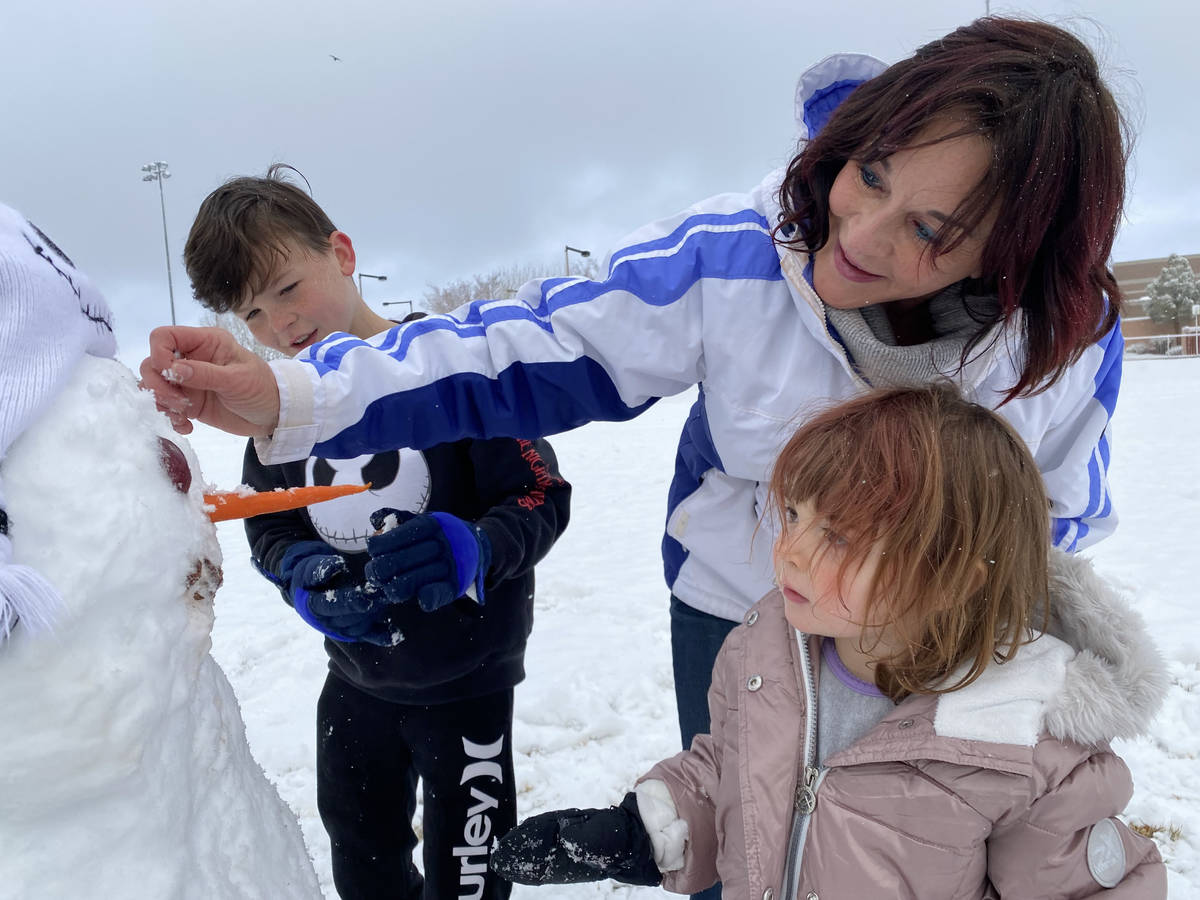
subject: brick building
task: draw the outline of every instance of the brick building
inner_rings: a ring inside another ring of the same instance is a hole
[[[1112,267],[1124,298],[1124,313],[1122,319],[1122,333],[1127,342],[1131,339],[1143,338],[1154,335],[1172,334],[1173,330],[1168,326],[1151,321],[1145,311],[1146,286],[1157,277],[1166,263],[1167,257],[1157,258],[1114,263]],[[1200,280],[1200,253],[1185,255],[1194,273]]]

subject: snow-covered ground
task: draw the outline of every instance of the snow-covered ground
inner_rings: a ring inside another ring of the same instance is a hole
[[[527,658],[528,679],[517,689],[515,736],[521,816],[563,806],[606,805],[619,800],[639,773],[678,748],[670,663],[667,594],[660,574],[659,541],[676,438],[692,397],[666,399],[637,420],[622,424],[595,424],[552,439],[564,473],[575,486],[572,522],[565,536],[538,570],[537,619]],[[1100,570],[1136,600],[1170,661],[1173,685],[1150,737],[1119,746],[1133,770],[1136,792],[1126,818],[1164,830],[1156,836],[1169,867],[1171,900],[1200,897],[1200,616],[1200,359],[1144,360],[1128,359],[1117,417],[1112,468],[1113,491],[1122,520],[1117,534],[1090,552]],[[283,605],[277,592],[252,570],[240,522],[218,524],[226,580],[217,597],[213,653],[230,678],[240,702],[252,751],[299,818],[326,897],[335,898],[330,877],[328,844],[315,808],[314,706],[326,669],[320,638]],[[209,482],[229,488],[239,481],[242,441],[200,426],[190,438]],[[603,883],[543,889],[516,887],[516,898],[657,897],[662,891]]]

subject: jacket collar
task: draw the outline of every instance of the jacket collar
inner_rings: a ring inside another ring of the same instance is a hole
[[[1051,617],[1041,637],[1019,649],[1012,662],[992,665],[966,688],[943,695],[915,695],[904,700],[862,740],[829,760],[830,765],[846,765],[886,759],[933,758],[1019,772],[1030,771],[1033,749],[1042,735],[1090,746],[1143,733],[1155,715],[1167,690],[1166,668],[1138,613],[1096,574],[1089,560],[1053,549],[1051,557],[1050,590]]]
[[[1024,315],[1019,311],[988,326],[986,333],[969,355],[964,365],[957,367],[959,351],[955,351],[948,361],[956,368],[945,366],[949,376],[965,391],[974,391],[995,368],[1002,356],[1016,357],[1022,342],[1020,337]],[[847,351],[836,342],[830,333],[823,302],[803,274],[811,255],[806,249],[776,244],[782,271],[802,318],[809,330],[824,344],[844,357],[847,369],[860,383],[867,384],[850,361]]]

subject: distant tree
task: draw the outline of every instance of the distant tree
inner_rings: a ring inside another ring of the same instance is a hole
[[[245,321],[234,314],[227,312],[218,314],[207,309],[201,318],[201,323],[206,326],[222,328],[232,334],[240,345],[254,353],[261,358],[268,361],[286,356],[282,352],[266,346],[257,341],[254,337]]]
[[[581,258],[576,255],[571,257],[570,266],[570,277],[580,277],[592,280],[600,280],[604,273],[602,267],[603,259],[592,253],[588,258]]]
[[[562,261],[556,265],[522,264],[498,268],[489,272],[455,280],[440,286],[429,285],[424,294],[424,304],[429,313],[445,313],[473,300],[488,299],[505,299],[513,296],[522,284],[532,279],[562,276]],[[594,255],[588,258],[571,258],[571,277],[595,278],[599,276],[600,266]]]
[[[1176,332],[1192,320],[1192,305],[1200,302],[1200,285],[1187,259],[1179,254],[1172,254],[1159,274],[1147,286],[1148,303],[1147,312],[1152,321],[1164,325],[1168,325]]]

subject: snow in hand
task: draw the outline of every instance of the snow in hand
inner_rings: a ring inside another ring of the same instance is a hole
[[[293,824],[278,809],[242,745],[236,705],[203,649],[208,626],[206,604],[175,588],[198,556],[217,557],[207,525],[191,517],[189,500],[159,485],[148,472],[155,467],[131,431],[167,428],[80,410],[81,427],[29,446],[25,464],[41,456],[44,483],[27,485],[22,504],[45,518],[45,568],[90,606],[73,604],[68,624],[48,642],[0,647],[1,729],[13,729],[0,738],[0,897],[188,897],[188,883],[212,884],[213,873],[275,882],[271,898],[306,897],[305,861],[296,859]],[[615,805],[646,768],[677,749],[666,598],[658,549],[675,444],[691,397],[665,400],[631,423],[592,425],[552,439],[566,475],[576,486],[571,527],[538,571],[537,621],[527,658],[528,679],[518,688],[514,739],[521,817],[556,808]],[[1200,359],[1128,361],[1116,421],[1111,480],[1121,523],[1115,535],[1089,552],[1100,570],[1142,610],[1170,663],[1173,685],[1149,737],[1118,746],[1131,767],[1137,789],[1125,818],[1154,830],[1168,868],[1173,900],[1200,897],[1200,560],[1196,552],[1200,524]],[[217,595],[212,651],[233,683],[255,756],[298,817],[325,896],[333,899],[328,844],[315,810],[315,704],[326,670],[321,638],[299,620],[251,567],[241,523],[218,524],[226,581]],[[199,426],[190,439],[209,481],[226,488],[239,482],[244,441]],[[607,883],[516,889],[516,900],[665,896],[658,890]],[[227,781],[208,783],[189,761],[208,753]],[[77,454],[86,444],[100,449],[97,460],[80,465]],[[34,890],[10,895],[14,876],[33,880]],[[162,859],[178,876],[166,890],[163,870],[150,862]],[[219,886],[198,896],[241,896]],[[170,764],[138,768],[138,756]]]
[[[0,897],[27,900],[100,897],[106,900],[300,900],[321,896],[297,823],[250,754],[234,692],[209,653],[213,595],[220,583],[220,552],[213,525],[202,510],[201,478],[183,478],[180,459],[198,476],[196,459],[120,362],[84,357],[63,392],[11,448],[3,463],[7,511],[13,523],[13,559],[40,571],[64,598],[48,634],[18,624],[0,649]],[[160,436],[182,449],[166,466]]]

